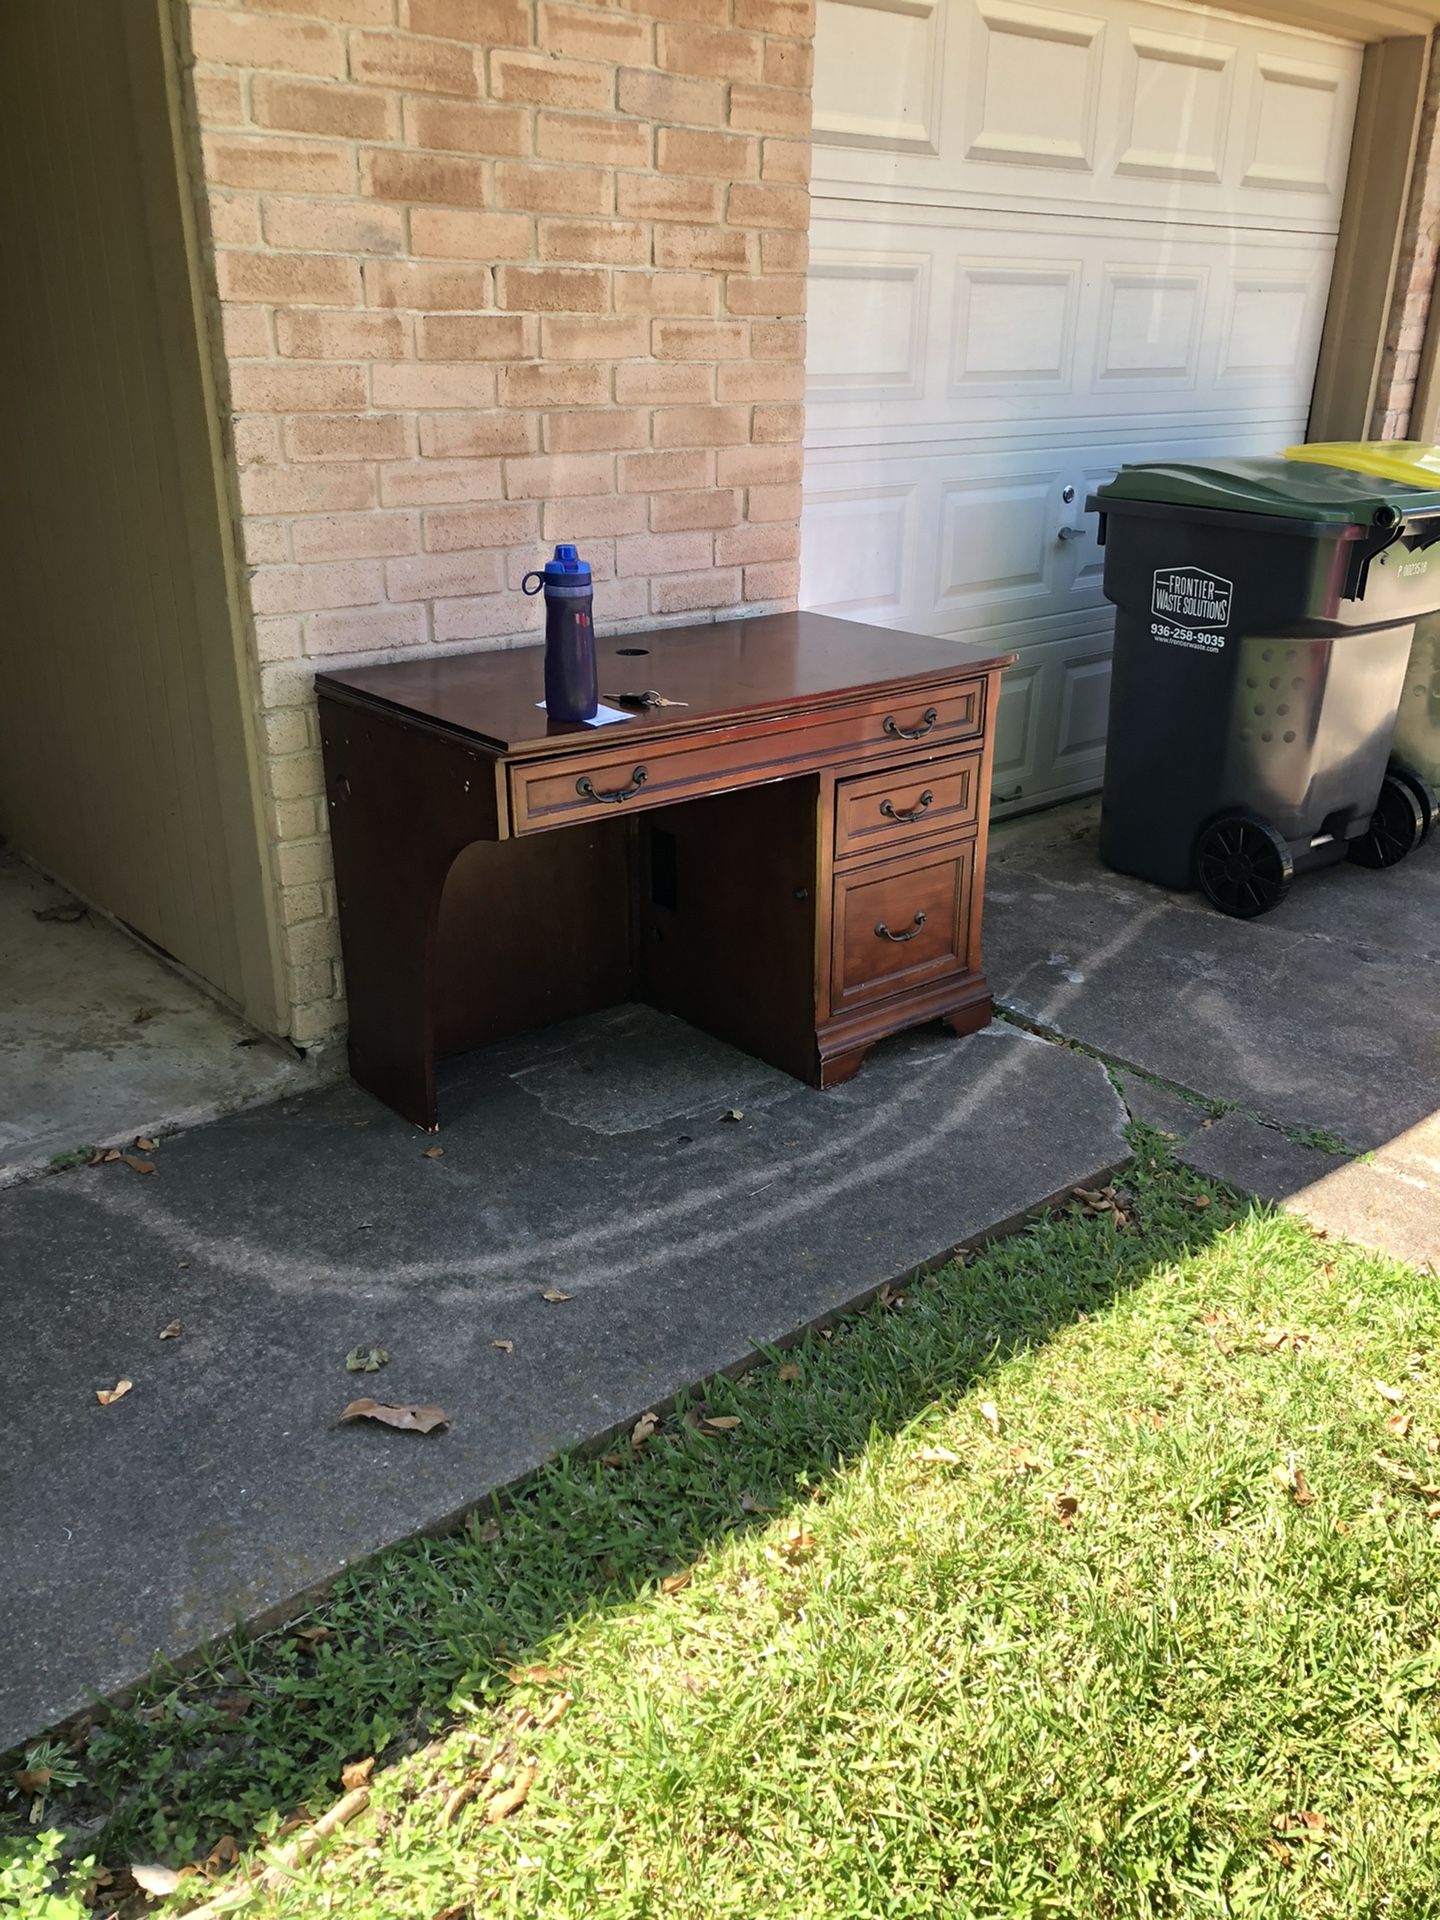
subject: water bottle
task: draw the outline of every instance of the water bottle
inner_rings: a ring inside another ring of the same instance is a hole
[[[544,682],[547,717],[554,721],[581,722],[593,719],[599,706],[590,565],[579,558],[575,545],[561,542],[541,572],[530,572],[522,581],[523,592],[532,595],[543,588],[546,608]]]

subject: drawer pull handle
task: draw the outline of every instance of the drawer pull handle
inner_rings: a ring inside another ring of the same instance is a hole
[[[915,913],[913,926],[908,930],[901,933],[892,932],[883,921],[875,925],[875,936],[896,943],[903,943],[914,939],[926,924],[926,913],[921,909]]]
[[[928,789],[922,792],[915,806],[908,810],[896,810],[888,797],[879,802],[879,810],[882,814],[899,823],[908,823],[917,820],[933,802],[933,792]]]
[[[576,781],[576,791],[581,797],[596,801],[620,803],[636,795],[647,781],[648,775],[645,765],[637,765],[632,772],[629,785],[611,790],[595,790],[590,776],[583,776]]]
[[[895,720],[893,715],[888,714],[883,718],[882,729],[887,736],[908,739],[915,739],[927,734],[936,723],[938,718],[937,710],[933,707],[928,707],[922,716],[920,724],[913,728],[901,727]]]

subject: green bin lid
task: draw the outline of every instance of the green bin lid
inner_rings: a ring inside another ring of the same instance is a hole
[[[1274,516],[1317,523],[1365,525],[1393,525],[1395,517],[1440,513],[1440,489],[1410,485],[1337,467],[1264,456],[1243,456],[1211,460],[1140,463],[1123,466],[1115,479],[1096,488],[1095,497],[1102,511],[1129,501]]]

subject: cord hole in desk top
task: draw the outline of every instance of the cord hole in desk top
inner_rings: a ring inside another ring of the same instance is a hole
[[[617,656],[630,657],[648,656],[650,649],[641,647],[623,647],[615,649]]]

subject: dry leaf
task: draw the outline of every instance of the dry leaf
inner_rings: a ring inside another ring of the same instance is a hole
[[[174,1869],[158,1864],[132,1863],[130,1873],[136,1884],[145,1891],[158,1897],[174,1893],[181,1884],[181,1877]]]
[[[507,1677],[512,1684],[542,1684],[567,1678],[569,1670],[563,1667],[537,1664],[524,1667],[516,1667],[509,1670]]]
[[[1296,1810],[1279,1813],[1272,1819],[1272,1828],[1278,1833],[1302,1836],[1324,1836],[1332,1832],[1324,1816],[1313,1810]]]
[[[796,1363],[787,1363],[778,1369],[778,1380],[784,1384],[792,1384],[799,1380],[801,1369]]]
[[[1396,1437],[1403,1439],[1407,1438],[1413,1422],[1413,1415],[1407,1411],[1392,1413],[1384,1421],[1385,1430]]]
[[[22,1794],[32,1795],[41,1793],[53,1777],[53,1770],[46,1768],[16,1770],[11,1776]]]
[[[743,1109],[733,1108],[726,1111],[722,1116],[722,1120],[728,1122],[738,1122],[744,1119]]]
[[[345,1359],[346,1370],[353,1372],[372,1372],[377,1371],[388,1362],[390,1356],[384,1348],[379,1346],[357,1346],[348,1352]]]
[[[573,1296],[560,1290],[551,1288],[544,1290],[541,1296],[543,1300],[549,1303],[565,1303],[572,1300]]]
[[[491,1515],[481,1520],[472,1520],[469,1530],[476,1541],[483,1544],[493,1543],[499,1539],[501,1530],[498,1519]]]
[[[423,1150],[423,1157],[434,1160],[444,1157],[446,1149],[442,1146],[436,1145]]]
[[[31,909],[35,919],[41,923],[74,924],[86,916],[88,910],[83,903],[76,901],[61,902],[42,909]]]
[[[1208,1210],[1212,1203],[1210,1195],[1201,1193],[1181,1195],[1183,1203],[1198,1211]]]
[[[155,1017],[153,1008],[139,1007],[132,1017],[132,1023],[137,1025],[147,1023]]]
[[[1398,1405],[1403,1402],[1405,1395],[1405,1390],[1399,1387],[1391,1386],[1377,1379],[1371,1382],[1374,1389],[1381,1398],[1393,1405]]]
[[[652,1412],[646,1412],[637,1420],[630,1437],[632,1446],[637,1448],[645,1444],[653,1436],[658,1426],[658,1417]]]
[[[203,1862],[203,1870],[207,1875],[212,1876],[225,1872],[237,1862],[239,1855],[238,1841],[233,1834],[224,1834]]]
[[[959,1465],[963,1463],[959,1455],[946,1448],[937,1446],[926,1446],[912,1456],[916,1462],[930,1464]]]
[[[537,1732],[544,1731],[558,1722],[574,1703],[574,1694],[563,1692],[555,1697],[535,1721],[533,1730]]]
[[[97,1402],[102,1406],[109,1406],[130,1393],[133,1387],[133,1381],[121,1378],[113,1389],[95,1389]]]
[[[880,1287],[877,1297],[878,1303],[883,1310],[897,1310],[904,1305],[904,1295],[895,1291],[891,1284],[887,1282]]]
[[[341,1769],[341,1784],[347,1790],[352,1790],[368,1784],[376,1764],[374,1754],[347,1764]]]
[[[484,1811],[487,1823],[494,1824],[506,1818],[524,1803],[536,1774],[536,1768],[531,1765],[520,1769],[512,1786],[498,1794],[486,1804]]]
[[[497,1349],[507,1354],[513,1352],[514,1348],[514,1341],[506,1339],[494,1339],[491,1344],[493,1348]]]
[[[1057,1495],[1054,1502],[1054,1514],[1062,1525],[1070,1526],[1078,1514],[1080,1503],[1077,1495],[1068,1491]]]
[[[1298,1463],[1292,1453],[1286,1463],[1273,1469],[1273,1477],[1277,1483],[1291,1493],[1296,1505],[1307,1505],[1313,1503],[1314,1495],[1308,1484],[1303,1468]]]
[[[1282,1327],[1269,1327],[1259,1335],[1259,1343],[1262,1349],[1270,1351],[1288,1350],[1297,1353],[1313,1343],[1313,1336],[1306,1332]]]
[[[1002,1421],[997,1405],[992,1401],[986,1401],[980,1404],[979,1410],[982,1418],[994,1434],[998,1435],[1002,1429]]]
[[[158,1143],[154,1139],[144,1136],[137,1136],[132,1144],[139,1153],[149,1153],[155,1151]]]
[[[328,1626],[318,1623],[311,1623],[296,1630],[294,1637],[308,1647],[314,1647],[331,1638],[334,1631]]]
[[[88,1164],[94,1166],[117,1161],[120,1157],[120,1150],[114,1147],[104,1148],[97,1147]]]
[[[1010,1465],[1012,1473],[1021,1474],[1043,1470],[1045,1463],[1025,1446],[1014,1446],[1009,1451]]]
[[[170,1321],[160,1331],[158,1338],[164,1340],[178,1338],[182,1332],[182,1324],[179,1318],[175,1318]]]
[[[732,1431],[740,1427],[742,1423],[739,1416],[717,1416],[703,1415],[701,1423],[704,1430],[723,1432]]]
[[[660,1591],[665,1594],[672,1594],[682,1590],[690,1584],[693,1577],[692,1570],[687,1569],[666,1577],[660,1582]]]
[[[365,1397],[349,1403],[340,1416],[341,1420],[370,1419],[394,1428],[415,1431],[425,1434],[448,1426],[448,1416],[441,1407],[433,1405],[398,1405],[376,1402]]]
[[[771,1556],[795,1564],[810,1556],[819,1546],[815,1536],[806,1529],[797,1529],[768,1549]]]
[[[614,1468],[620,1468],[629,1464],[628,1457],[617,1452],[612,1451],[602,1455],[602,1464],[607,1467]]]
[[[135,1173],[145,1175],[153,1175],[157,1171],[154,1163],[131,1153],[119,1153],[118,1158]]]

